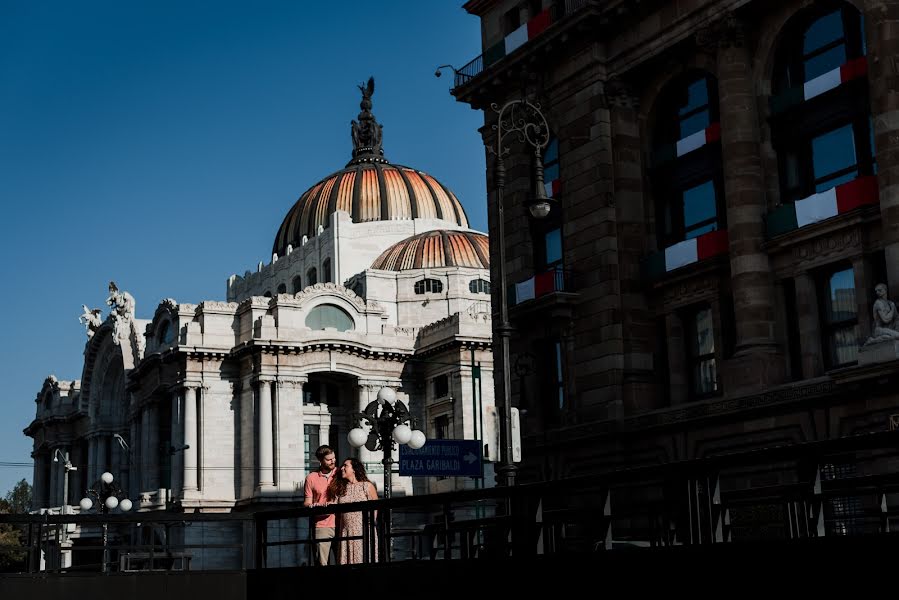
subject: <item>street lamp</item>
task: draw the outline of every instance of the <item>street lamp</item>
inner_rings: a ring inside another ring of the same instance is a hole
[[[82,512],[88,511],[94,506],[94,502],[91,498],[92,495],[97,501],[97,510],[104,515],[117,508],[123,512],[129,512],[133,505],[132,501],[126,497],[126,493],[120,487],[110,472],[104,472],[99,479],[91,488],[87,489],[85,497],[81,499],[79,504]],[[108,567],[108,550],[107,546],[108,536],[108,524],[104,521],[102,526],[103,558],[102,571],[106,574]]]
[[[69,454],[67,451],[64,455],[58,447],[54,453],[53,462],[58,463],[60,456],[63,460],[64,474],[64,482],[62,510],[62,514],[67,514],[68,510],[68,501],[69,473],[72,471],[77,471],[77,467],[73,466],[69,458]]]
[[[496,148],[486,147],[495,157],[495,176],[497,196],[499,244],[499,267],[500,322],[496,329],[501,341],[503,378],[502,383],[502,393],[503,405],[500,414],[500,466],[497,473],[498,484],[508,486],[515,485],[517,469],[513,461],[513,442],[511,432],[512,415],[511,406],[510,340],[512,329],[509,321],[506,274],[504,200],[505,176],[504,156],[510,152],[506,144],[506,136],[514,133],[514,139],[524,142],[533,148],[535,157],[535,193],[527,198],[526,205],[534,218],[544,218],[551,212],[553,200],[546,195],[543,179],[542,153],[549,141],[549,129],[548,124],[538,104],[525,100],[511,100],[499,108],[497,104],[490,105],[498,115],[497,122],[492,127],[496,132]]]
[[[384,498],[391,497],[391,480],[393,459],[392,453],[396,443],[405,444],[414,449],[422,448],[426,441],[425,433],[409,426],[408,422],[414,423],[407,407],[402,401],[397,399],[395,391],[388,387],[382,387],[378,392],[376,400],[369,403],[364,410],[358,414],[359,423],[368,422],[371,426],[370,433],[360,426],[353,429],[346,435],[349,442],[355,449],[364,446],[370,450],[383,450],[384,486]]]

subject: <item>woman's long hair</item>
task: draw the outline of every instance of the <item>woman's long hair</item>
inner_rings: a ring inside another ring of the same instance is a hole
[[[346,494],[349,481],[343,477],[342,472],[338,472],[332,479],[328,486],[326,493],[326,497],[327,501],[332,502]],[[357,482],[369,482],[365,469],[361,461],[356,458],[350,458],[341,463],[341,468],[343,463],[349,461],[353,469]]]

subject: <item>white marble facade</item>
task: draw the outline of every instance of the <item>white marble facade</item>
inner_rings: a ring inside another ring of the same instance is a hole
[[[355,414],[371,401],[381,386],[394,387],[430,438],[478,439],[474,416],[481,422],[494,406],[489,291],[471,282],[489,280],[489,264],[465,265],[449,244],[416,256],[416,263],[387,270],[370,268],[385,250],[423,232],[445,230],[476,236],[464,218],[398,218],[396,213],[362,217],[334,209],[313,237],[306,236],[254,272],[228,278],[225,301],[181,302],[169,298],[158,305],[149,320],[137,319],[132,297],[119,293],[129,313],[114,303],[109,318],[85,307],[88,337],[81,380],[65,381],[49,376],[36,399],[36,417],[24,432],[34,440],[34,479],[36,507],[63,505],[63,469],[51,459],[58,448],[79,469],[70,475],[68,504],[76,506],[86,487],[106,469],[115,475],[141,510],[227,511],[239,505],[266,502],[299,502],[314,449],[323,442],[334,446],[341,459],[359,451],[380,491],[382,487],[381,453],[350,449],[345,434],[356,425]],[[394,476],[394,494],[447,490],[471,484],[462,480],[410,480]],[[417,282],[439,280],[441,291],[416,289]],[[472,380],[472,364],[480,364],[481,381]],[[497,435],[488,418],[484,439]],[[404,198],[387,198],[399,206]],[[311,268],[317,281],[309,286]]]

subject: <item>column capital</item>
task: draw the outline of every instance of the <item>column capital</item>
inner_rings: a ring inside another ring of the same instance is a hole
[[[289,387],[294,388],[301,387],[308,382],[308,377],[304,375],[302,376],[292,376],[288,377],[282,376],[276,376],[275,382],[278,388]]]
[[[721,49],[734,48],[745,48],[745,44],[747,27],[744,21],[740,19],[732,12],[727,12],[715,21],[697,31],[694,36],[694,41],[700,49],[713,54]]]
[[[275,375],[262,374],[258,374],[253,377],[252,382],[257,384],[264,383],[271,383],[275,382],[277,378]]]
[[[640,106],[640,98],[638,93],[633,85],[617,77],[613,77],[604,83],[604,93],[606,105],[610,108],[621,108],[638,110]]]

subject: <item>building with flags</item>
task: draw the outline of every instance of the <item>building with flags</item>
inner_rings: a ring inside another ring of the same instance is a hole
[[[455,70],[453,96],[486,115],[482,135],[488,149],[496,147],[500,107],[521,99],[538,106],[548,122],[549,140],[542,158],[553,206],[547,218],[533,219],[527,209],[541,158],[527,143],[511,144],[499,178],[493,153],[486,153],[493,282],[505,275],[512,332],[508,379],[512,404],[521,410],[522,454],[519,481],[546,480],[889,429],[899,411],[899,366],[892,307],[899,296],[899,78],[895,58],[899,50],[899,2],[876,0],[598,2],[590,0],[469,0],[463,8],[480,20],[483,54]],[[737,489],[748,477],[779,484],[797,480],[795,468],[773,469],[768,473],[722,473],[721,489]],[[835,455],[823,477],[879,472],[887,467]],[[504,214],[505,238],[498,237],[498,214]],[[502,377],[497,375],[497,398],[503,398]],[[671,499],[671,512],[687,508]]]

